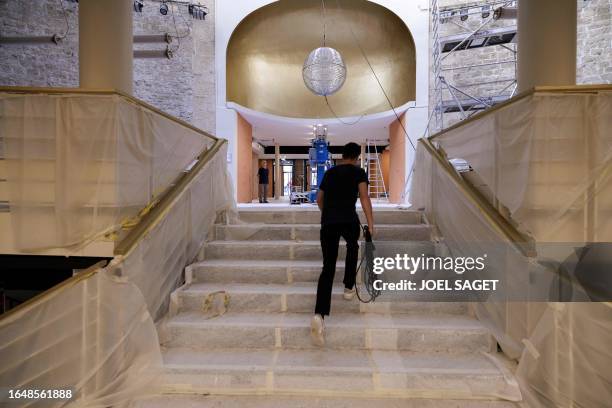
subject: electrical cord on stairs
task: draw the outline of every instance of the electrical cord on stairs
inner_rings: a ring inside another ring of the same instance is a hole
[[[361,270],[363,265],[362,276],[362,281],[369,296],[369,299],[362,298],[360,292],[358,283],[355,284],[356,293],[359,300],[363,303],[372,303],[381,293],[381,291],[374,288],[374,281],[378,279],[377,275],[374,272],[373,263],[375,247],[373,242],[371,234],[367,225],[361,225],[365,240],[365,246],[357,271]]]

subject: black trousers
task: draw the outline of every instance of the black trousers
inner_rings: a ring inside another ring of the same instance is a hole
[[[358,242],[360,234],[360,227],[359,223],[348,223],[346,224],[336,224],[322,225],[320,233],[321,246],[323,255],[323,267],[318,281],[315,314],[329,315],[333,283],[336,267],[340,237],[345,238],[347,248],[344,279],[343,281],[345,288],[353,289],[356,279],[358,255],[359,246]]]

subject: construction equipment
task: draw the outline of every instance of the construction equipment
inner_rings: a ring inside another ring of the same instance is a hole
[[[366,161],[367,165],[368,181],[368,193],[371,198],[387,198],[387,192],[380,162],[380,154],[378,153],[376,143],[370,144],[370,140],[366,140],[367,146],[367,157]],[[372,148],[375,152],[371,152]]]
[[[433,124],[429,129],[430,134],[438,132],[459,120],[463,120],[475,113],[506,100],[516,93],[517,85],[516,81],[517,59],[516,45],[517,27],[512,24],[491,28],[490,25],[501,19],[515,19],[517,0],[482,0],[453,6],[439,7],[439,0],[430,0],[432,36],[432,66],[434,73],[432,110]],[[483,62],[475,57],[473,63],[458,63],[449,57],[457,52],[467,53],[471,50],[492,46],[500,47],[510,52],[510,56]],[[513,72],[502,78],[488,78],[476,75],[477,80],[457,84],[454,79],[473,69],[498,70],[500,66],[513,65]],[[445,36],[441,35],[442,27],[446,25],[461,29],[462,33]],[[468,18],[471,22],[477,18],[476,23],[468,24]]]
[[[332,163],[329,151],[329,143],[327,140],[327,126],[321,125],[317,125],[315,131],[315,137],[312,141],[309,151],[310,170],[311,174],[310,181],[311,191],[310,189],[309,199],[311,203],[316,202],[317,193],[325,172],[330,168]]]

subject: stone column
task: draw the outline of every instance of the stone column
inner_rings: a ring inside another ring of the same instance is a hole
[[[81,88],[92,88],[115,89],[132,95],[133,88],[133,29],[132,24],[133,4],[132,0],[80,0],[79,5],[79,71]]]
[[[281,196],[282,182],[282,171],[280,161],[280,147],[278,143],[275,143],[275,172],[274,176],[275,178],[275,182],[274,195],[276,200],[279,200]]]
[[[577,7],[576,0],[528,0],[519,2],[518,19],[518,92],[525,91],[535,86],[552,85],[575,85],[576,81],[577,15]]]

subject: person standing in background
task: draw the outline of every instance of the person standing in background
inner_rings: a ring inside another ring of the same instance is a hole
[[[267,168],[267,161],[265,160],[260,161],[260,166],[258,170],[258,180],[259,190],[258,188],[259,203],[268,203],[267,198],[267,189],[269,182],[269,172]]]

